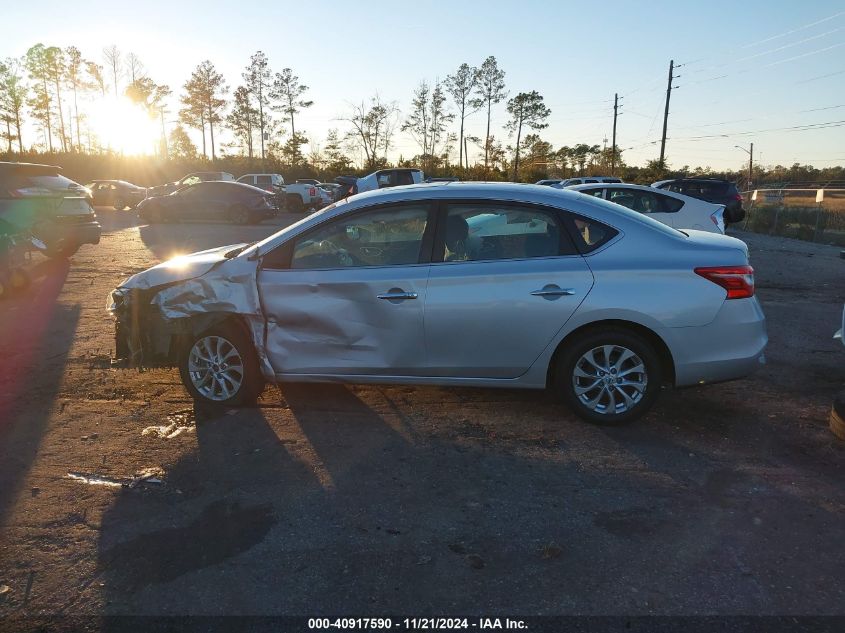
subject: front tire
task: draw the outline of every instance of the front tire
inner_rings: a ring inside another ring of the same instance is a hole
[[[125,201],[121,198],[117,198],[114,202],[113,207],[116,211],[120,211],[124,210],[127,206]]]
[[[253,344],[246,334],[235,324],[222,324],[191,338],[183,353],[179,365],[181,378],[187,390],[195,400],[215,405],[232,406],[253,404],[263,389],[264,383]]]
[[[243,205],[236,205],[229,211],[229,219],[234,224],[245,225],[250,223],[251,216],[249,209]]]
[[[631,331],[615,328],[605,328],[587,333],[572,344],[559,357],[554,375],[555,387],[578,416],[590,422],[605,425],[618,425],[630,422],[642,416],[650,409],[658,395],[662,382],[660,361],[652,344],[645,338]]]

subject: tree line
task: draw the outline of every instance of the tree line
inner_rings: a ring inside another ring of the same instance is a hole
[[[267,56],[259,50],[250,57],[234,90],[209,59],[199,63],[175,96],[170,86],[155,82],[137,55],[121,51],[115,44],[104,48],[97,59],[85,57],[77,47],[61,48],[39,44],[30,47],[22,57],[0,60],[0,142],[5,141],[7,154],[37,151],[89,154],[109,153],[108,139],[98,139],[90,114],[95,102],[124,96],[161,124],[161,136],[152,150],[162,158],[218,161],[223,156],[259,160],[262,167],[272,164],[297,173],[335,173],[369,171],[388,166],[397,132],[405,132],[420,148],[413,156],[399,156],[395,165],[417,167],[432,175],[457,175],[465,178],[532,181],[547,177],[609,172],[613,158],[619,175],[647,177],[695,172],[686,166],[672,173],[651,160],[644,168],[626,166],[620,149],[582,143],[555,148],[541,136],[552,113],[537,90],[509,93],[505,73],[494,56],[489,56],[476,66],[464,62],[442,80],[422,80],[412,92],[409,111],[402,113],[396,103],[377,94],[348,105],[340,118],[346,129],[328,129],[323,145],[308,137],[297,127],[298,115],[315,104],[308,96],[309,88],[289,66],[275,73]],[[500,137],[490,125],[495,108],[503,106],[508,117]],[[484,137],[467,134],[465,125],[470,117],[484,117]],[[25,141],[23,132],[27,118],[36,137]],[[202,141],[198,149],[186,130],[194,130]],[[178,111],[169,111],[170,99],[178,100]],[[221,128],[230,134],[221,144]]]

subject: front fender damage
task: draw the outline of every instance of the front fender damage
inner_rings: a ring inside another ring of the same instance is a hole
[[[263,374],[268,377],[275,375],[265,352],[266,324],[257,291],[255,262],[232,260],[202,276],[151,288],[135,288],[119,287],[113,295],[114,301],[112,310],[116,317],[116,355],[131,367],[158,367],[175,365],[185,345],[195,336],[225,321],[232,321],[242,328],[254,343]]]

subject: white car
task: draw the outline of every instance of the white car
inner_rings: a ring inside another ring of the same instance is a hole
[[[558,188],[566,188],[584,184],[613,183],[620,183],[624,182],[620,178],[604,176],[584,176],[582,177],[575,177],[563,180],[555,184],[549,185]]]
[[[721,234],[725,234],[724,214],[725,206],[708,202],[673,192],[656,189],[652,187],[622,183],[614,184],[607,183],[600,185],[579,185],[567,189],[611,201],[646,215],[676,229],[692,229]]]

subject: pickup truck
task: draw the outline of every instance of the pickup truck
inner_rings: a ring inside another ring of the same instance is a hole
[[[284,201],[286,210],[290,212],[302,212],[311,209],[316,210],[333,202],[328,192],[309,181],[303,182],[298,180],[294,183],[284,185]]]
[[[388,169],[380,170],[359,178],[352,176],[340,176],[335,178],[335,182],[342,186],[343,192],[339,197],[346,197],[362,192],[395,186],[417,184],[424,182],[424,174],[420,169],[406,168]]]

